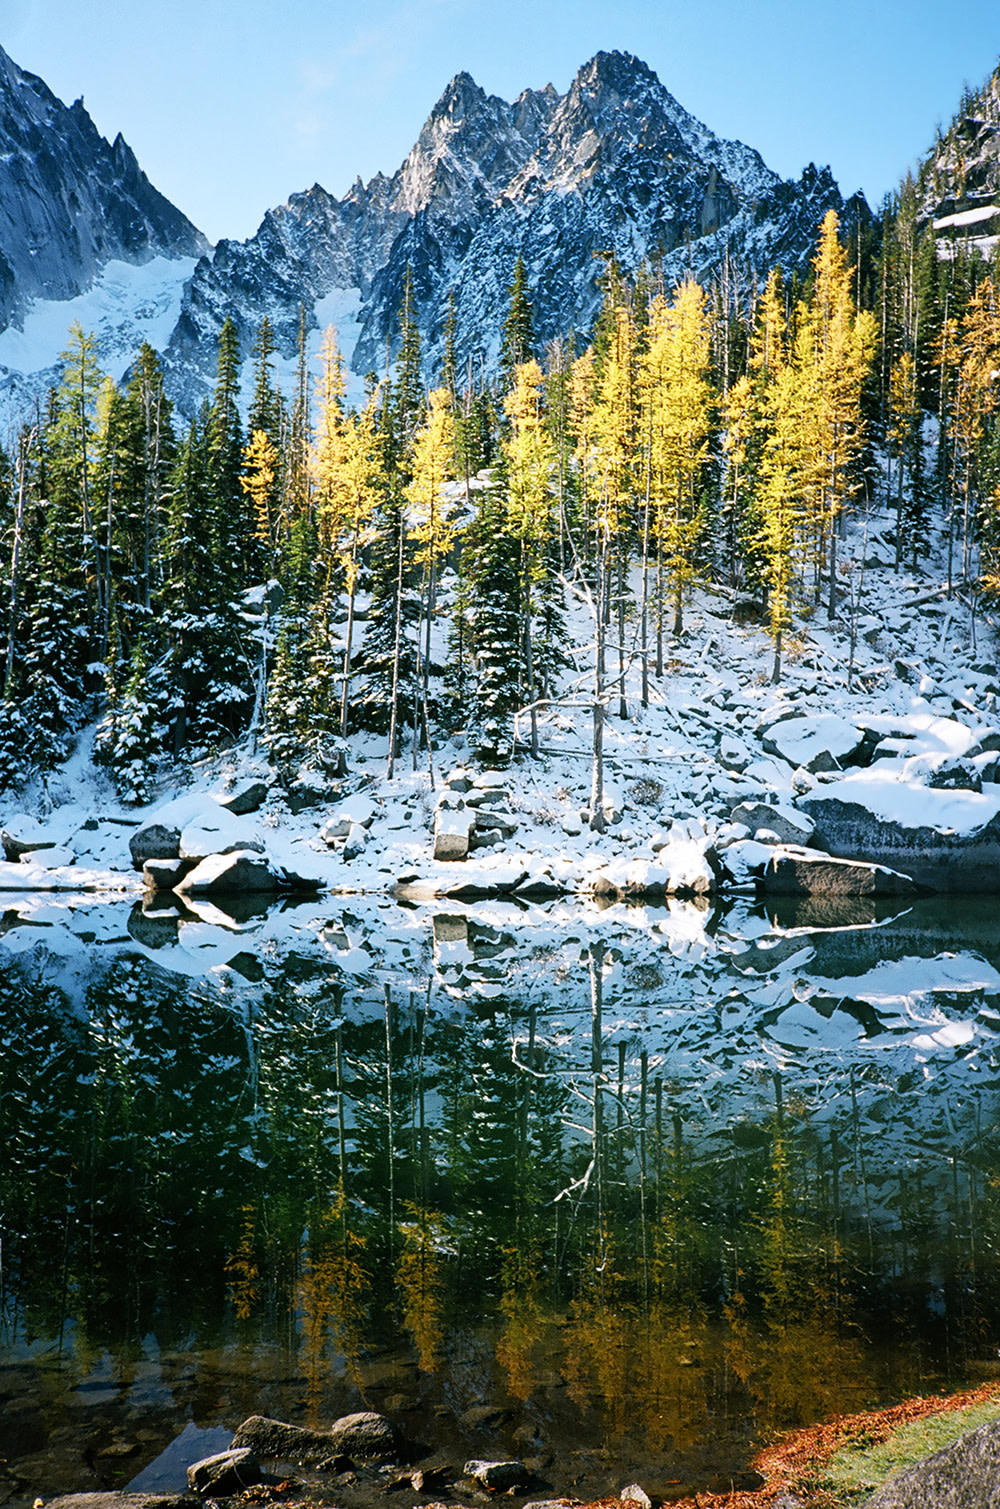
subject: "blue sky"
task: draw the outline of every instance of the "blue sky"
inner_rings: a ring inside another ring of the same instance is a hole
[[[396,169],[451,75],[465,68],[486,89],[510,99],[523,88],[551,82],[564,91],[577,68],[600,48],[630,50],[645,60],[682,104],[721,135],[740,137],[785,176],[797,175],[806,162],[829,163],[846,194],[861,186],[875,204],[931,141],[936,123],[950,119],[964,81],[980,83],[1000,56],[1000,8],[995,0],[965,0],[946,19],[940,0],[658,0],[492,0],[360,0],[99,0],[0,0],[0,45],[68,102],[82,94],[99,128],[110,138],[121,129],[153,182],[211,237],[251,235],[266,209],[316,181],[340,195],[355,177]]]

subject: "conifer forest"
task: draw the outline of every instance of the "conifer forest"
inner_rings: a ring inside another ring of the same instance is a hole
[[[833,613],[844,518],[882,496],[894,512],[896,565],[922,559],[932,507],[947,516],[949,581],[987,603],[999,590],[1000,448],[994,377],[1000,358],[997,265],[972,251],[942,258],[931,227],[916,225],[916,184],[908,181],[875,220],[844,241],[829,211],[806,277],[665,285],[653,263],[627,278],[610,257],[603,267],[604,304],[592,333],[536,344],[532,293],[521,258],[513,265],[498,374],[488,379],[444,331],[444,363],[428,385],[406,297],[399,308],[399,356],[388,373],[368,375],[362,402],[348,406],[335,329],[327,330],[318,374],[302,352],[292,392],[276,385],[270,321],[262,320],[253,348],[253,393],[245,423],[238,402],[240,355],[232,322],[222,328],[213,396],[190,425],[180,422],[165,394],[161,359],[145,344],[121,385],[102,375],[87,331],[69,331],[59,383],[25,420],[3,465],[4,682],[0,766],[8,783],[59,761],[81,720],[101,710],[98,753],[124,793],[139,801],[156,765],[252,735],[281,767],[324,758],[358,728],[390,735],[390,761],[460,726],[481,759],[502,766],[512,757],[515,709],[540,709],[553,694],[556,668],[582,663],[565,627],[567,593],[587,600],[597,646],[590,686],[600,704],[624,703],[624,660],[641,662],[643,687],[666,674],[693,582],[713,581],[764,603],[777,683],[793,613]],[[431,625],[448,626],[446,663],[434,651]]]

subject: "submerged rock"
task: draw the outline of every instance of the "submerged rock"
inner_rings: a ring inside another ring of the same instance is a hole
[[[58,1496],[46,1502],[46,1509],[188,1509],[199,1504],[199,1500],[189,1494],[167,1493],[152,1493],[121,1491],[96,1491]]]

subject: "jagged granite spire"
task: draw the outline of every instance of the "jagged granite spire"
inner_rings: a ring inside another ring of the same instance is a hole
[[[140,264],[157,255],[196,257],[209,250],[208,242],[186,217],[150,184],[120,133],[111,145],[98,131],[80,99],[67,108],[37,76],[22,70],[0,48],[0,329],[20,314],[32,298],[63,299],[72,297],[87,288],[101,267],[113,258]]]
[[[299,308],[328,300],[315,323],[353,288],[358,317],[342,340],[356,373],[381,369],[397,338],[397,314],[407,271],[411,278],[429,377],[436,375],[449,294],[455,294],[457,351],[493,367],[497,356],[512,271],[518,254],[526,263],[540,340],[590,328],[599,304],[599,254],[611,252],[628,272],[646,257],[657,261],[667,285],[688,273],[707,278],[727,260],[735,275],[762,276],[776,263],[801,270],[811,254],[826,209],[844,207],[830,173],[807,173],[799,183],[783,182],[750,146],[721,138],[683,109],[646,64],[629,53],[600,52],[580,69],[564,96],[552,87],[525,91],[510,103],[487,93],[465,72],[450,80],[397,173],[354,185],[341,201],[317,186],[267,214],[256,234],[245,243],[223,242],[192,278],[167,357],[172,390],[190,413],[210,387],[217,333],[226,314],[233,316],[247,351],[264,314],[268,314],[285,356],[293,355]]]

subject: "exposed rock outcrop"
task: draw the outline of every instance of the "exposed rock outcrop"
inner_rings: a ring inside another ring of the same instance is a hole
[[[37,76],[21,69],[0,49],[0,330],[22,313],[32,299],[70,299],[87,289],[100,269],[112,259],[141,265],[159,254],[174,258],[200,256],[209,250],[208,242],[186,217],[150,184],[121,134],[111,143],[101,136],[80,99],[67,108]]]
[[[862,1509],[993,1509],[1000,1499],[1000,1420],[985,1424],[891,1479],[864,1502]]]
[[[814,845],[837,857],[866,860],[904,872],[920,884],[936,890],[955,892],[995,891],[1000,880],[1000,793],[941,790],[878,777],[878,766],[870,773],[860,773],[799,799],[799,807],[815,822]]]

